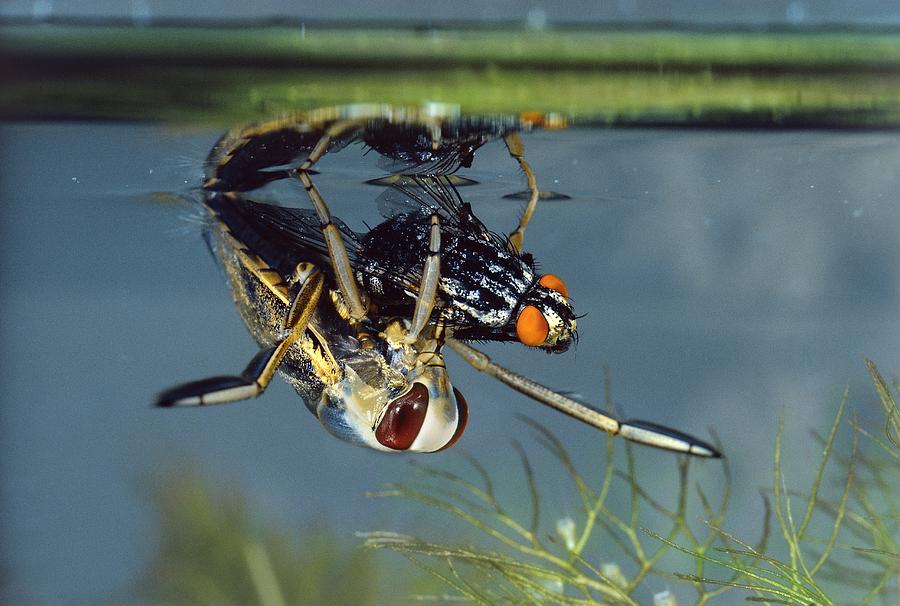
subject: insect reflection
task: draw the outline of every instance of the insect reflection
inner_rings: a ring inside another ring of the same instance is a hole
[[[466,401],[450,381],[442,354],[447,344],[473,366],[535,400],[603,430],[651,446],[708,457],[720,456],[713,446],[686,434],[645,421],[620,421],[492,362],[463,340],[515,340],[553,352],[565,350],[575,337],[575,322],[565,284],[553,274],[538,275],[531,257],[521,251],[522,238],[540,194],[513,124],[489,122],[492,127],[431,116],[378,116],[312,121],[293,118],[226,134],[210,154],[203,203],[210,218],[205,237],[225,270],[239,313],[261,348],[240,375],[215,377],[177,386],[159,395],[159,406],[191,406],[235,401],[259,396],[279,370],[325,427],[337,437],[379,450],[431,452],[447,448],[460,438],[468,418]],[[405,166],[381,203],[388,211],[386,220],[364,234],[357,234],[331,215],[311,176],[311,167],[323,154],[358,139]],[[486,141],[500,136],[529,179],[530,201],[516,229],[506,238],[488,231],[454,187],[448,174],[471,163],[473,152]],[[301,181],[315,210],[285,208],[251,201],[242,193],[291,175]],[[306,154],[307,158],[292,168],[282,168]]]

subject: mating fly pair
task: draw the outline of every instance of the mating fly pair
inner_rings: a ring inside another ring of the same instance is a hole
[[[553,353],[566,350],[575,337],[575,321],[565,284],[552,274],[538,275],[531,256],[520,251],[524,233],[540,193],[516,132],[531,125],[531,121],[460,120],[434,113],[366,106],[279,120],[225,134],[210,154],[202,200],[210,218],[206,235],[213,253],[223,265],[240,315],[261,348],[240,376],[217,377],[180,385],[159,395],[160,406],[191,406],[235,401],[259,396],[278,370],[327,429],[341,439],[385,451],[433,452],[449,447],[460,438],[468,418],[467,402],[450,383],[442,348],[447,344],[469,363],[529,397],[612,434],[660,448],[707,457],[720,455],[711,445],[680,432],[642,421],[622,422],[500,366],[463,340],[515,340]],[[324,155],[358,139],[402,167],[389,192],[382,198],[388,218],[365,234],[357,234],[332,215],[312,179],[312,166]],[[517,228],[506,238],[489,231],[462,200],[449,175],[470,163],[477,147],[501,137],[529,180],[530,199]],[[297,178],[306,191],[315,210],[288,208],[251,201],[243,193],[282,178]]]

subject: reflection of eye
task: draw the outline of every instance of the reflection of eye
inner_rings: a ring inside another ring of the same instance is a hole
[[[547,288],[555,291],[559,293],[564,297],[568,298],[568,290],[562,279],[552,274],[546,274],[539,279],[539,284]]]
[[[395,450],[406,450],[412,445],[418,435],[426,416],[429,398],[427,388],[422,384],[416,381],[409,391],[390,402],[375,432],[376,438],[380,444]]]
[[[521,343],[528,346],[538,346],[544,344],[549,334],[549,326],[547,321],[541,312],[535,306],[527,305],[522,310],[516,322],[516,327],[517,335]]]

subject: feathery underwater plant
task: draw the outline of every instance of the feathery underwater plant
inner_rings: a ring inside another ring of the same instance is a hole
[[[479,604],[555,604],[572,605],[609,604],[634,606],[640,603],[634,594],[640,589],[649,589],[648,578],[659,578],[663,587],[676,579],[661,568],[661,560],[673,551],[672,541],[681,540],[703,554],[722,538],[713,528],[722,523],[730,496],[731,479],[727,459],[722,459],[725,478],[719,505],[714,506],[703,491],[698,488],[698,500],[712,528],[693,529],[688,522],[690,458],[675,459],[677,490],[668,503],[659,499],[639,481],[632,446],[624,444],[624,472],[616,469],[616,440],[607,440],[605,463],[598,487],[591,487],[560,440],[546,428],[526,418],[537,442],[547,451],[572,480],[581,510],[577,517],[560,516],[555,523],[555,532],[546,532],[541,525],[542,501],[532,465],[522,445],[513,443],[521,461],[531,510],[527,521],[518,521],[497,495],[489,472],[473,457],[464,455],[481,482],[475,483],[445,469],[416,464],[422,478],[420,482],[390,486],[372,496],[408,498],[455,517],[483,537],[495,542],[498,548],[486,548],[479,545],[452,545],[390,532],[365,532],[366,546],[400,551],[418,565],[435,574],[455,591],[457,599]],[[598,564],[587,552],[598,541],[614,549],[607,562]],[[666,541],[660,542],[641,531],[648,515],[658,522]],[[699,605],[729,588],[698,586]],[[676,604],[672,594],[661,592],[653,600],[662,605]],[[620,509],[609,497],[617,493],[627,494],[627,505]],[[707,563],[698,557],[694,571],[702,576]],[[607,408],[613,407],[607,388]]]
[[[748,600],[770,603],[803,605],[872,604],[879,598],[885,603],[896,604],[900,599],[900,504],[900,452],[897,441],[900,413],[893,395],[872,361],[865,359],[866,365],[887,418],[885,429],[886,441],[860,427],[855,419],[850,421],[852,439],[849,454],[843,455],[834,452],[835,439],[843,420],[848,394],[846,389],[829,435],[816,437],[823,449],[809,492],[789,490],[782,467],[783,423],[779,425],[776,441],[773,492],[776,516],[788,554],[788,560],[780,560],[748,545],[717,527],[716,531],[736,546],[722,550],[723,557],[715,558],[673,545],[689,554],[732,570],[740,578],[727,581],[704,579],[699,575],[678,575],[686,580],[743,588],[752,594]],[[830,499],[822,495],[827,465],[832,460],[836,461],[832,479],[840,482],[839,497]],[[827,537],[814,538],[810,532],[815,516],[830,530]],[[860,448],[860,434],[867,440],[869,448]],[[803,504],[797,509],[792,498]],[[896,379],[893,390],[900,392]],[[794,518],[802,509],[802,517]]]
[[[450,544],[389,532],[365,532],[366,546],[398,551],[442,580],[455,592],[455,600],[479,604],[637,605],[637,592],[649,593],[649,578],[692,585],[696,593],[695,604],[703,606],[729,590],[743,590],[747,600],[775,604],[814,605],[896,603],[900,597],[900,506],[900,412],[890,388],[871,361],[865,361],[887,418],[884,440],[844,417],[849,394],[846,390],[827,436],[815,436],[823,450],[807,493],[788,488],[782,463],[785,436],[782,420],[777,430],[771,499],[764,493],[763,537],[754,546],[723,529],[730,496],[731,474],[724,459],[724,488],[716,508],[699,485],[694,499],[689,498],[689,458],[678,460],[678,488],[666,503],[639,483],[631,446],[625,445],[625,471],[616,471],[614,443],[607,443],[605,471],[597,488],[591,488],[560,441],[546,429],[527,419],[538,440],[570,476],[583,508],[578,520],[565,516],[556,522],[556,536],[541,529],[541,499],[532,467],[523,448],[516,444],[524,472],[532,514],[526,522],[516,519],[496,496],[489,472],[471,456],[467,458],[480,479],[479,485],[441,468],[420,466],[422,481],[388,487],[374,496],[408,498],[453,516],[493,543],[495,547]],[[585,552],[590,543],[616,547],[615,559],[628,560],[626,572],[618,563],[596,564]],[[624,485],[630,502],[622,514],[607,501],[614,487]],[[850,425],[850,444],[846,453],[837,453],[839,431]],[[653,595],[653,604],[675,605],[675,595],[667,591]],[[783,542],[771,540],[770,523],[773,511]],[[698,530],[686,521],[702,513],[706,528]],[[832,482],[837,483],[836,497],[826,495]],[[687,572],[669,572],[672,561]],[[644,519],[649,511],[656,516],[652,526]],[[892,389],[900,392],[896,379]]]

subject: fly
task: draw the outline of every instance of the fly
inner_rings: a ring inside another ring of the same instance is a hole
[[[705,457],[721,456],[713,446],[682,432],[644,421],[620,421],[499,365],[459,339],[461,327],[443,316],[453,312],[452,301],[432,315],[440,288],[453,295],[440,278],[445,267],[456,272],[454,265],[443,265],[443,256],[452,257],[452,247],[468,250],[481,241],[490,252],[478,257],[479,264],[513,252],[506,246],[510,240],[490,236],[447,181],[438,176],[418,176],[399,189],[413,210],[395,215],[365,235],[355,234],[331,215],[309,178],[308,169],[296,171],[309,192],[316,211],[289,209],[251,202],[235,191],[205,190],[204,204],[209,216],[206,241],[226,272],[238,311],[260,348],[240,375],[214,377],[177,386],[162,393],[156,404],[166,407],[216,404],[258,397],[267,387],[278,370],[328,430],[341,439],[379,450],[433,452],[452,446],[460,437],[469,418],[466,401],[450,382],[443,356],[443,346],[449,346],[471,365],[529,397],[610,434],[655,447]],[[387,276],[366,273],[378,269],[376,238],[365,239],[380,229],[419,243],[411,258],[421,253],[423,259],[404,275],[408,288],[405,295],[414,298],[412,316],[393,315],[388,307],[379,307],[376,284]],[[565,300],[564,284],[537,277],[536,283]],[[485,288],[476,263],[462,282]],[[536,307],[524,304],[520,317],[530,308]]]
[[[212,377],[179,385],[159,394],[156,405],[163,407],[205,406],[255,398],[263,393],[278,370],[328,431],[342,440],[386,452],[437,452],[457,443],[468,422],[468,404],[460,392],[453,387],[444,361],[443,348],[447,344],[475,367],[527,396],[612,435],[659,448],[704,457],[721,456],[712,445],[682,432],[644,421],[621,421],[494,363],[485,354],[447,335],[441,323],[430,323],[411,343],[409,337],[410,321],[400,318],[354,324],[342,315],[341,294],[329,287],[323,272],[305,258],[302,250],[255,250],[246,243],[259,238],[258,225],[252,222],[229,223],[211,208],[206,237],[215,256],[223,266],[240,315],[261,348],[240,375]],[[279,271],[274,265],[294,263],[291,272]]]
[[[513,254],[503,237],[488,230],[445,177],[413,177],[397,182],[381,198],[381,207],[389,218],[366,233],[356,233],[337,218],[331,218],[356,282],[362,287],[368,305],[381,317],[411,317],[413,335],[427,324],[429,317],[437,320],[455,339],[471,341],[516,341],[552,352],[564,351],[575,338],[576,322],[566,286],[556,275],[539,273],[530,254]],[[331,269],[327,236],[313,211],[254,202],[236,194],[211,194],[206,201],[227,222],[257,223],[255,245],[272,249],[305,255],[322,267]],[[432,287],[422,276],[427,276],[434,225],[438,224],[439,242],[433,253],[440,257]],[[292,261],[276,263],[282,272],[288,272]],[[336,282],[338,272],[326,270]]]

